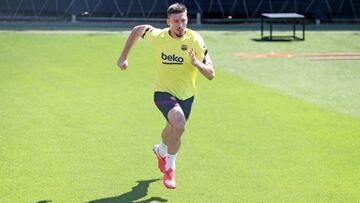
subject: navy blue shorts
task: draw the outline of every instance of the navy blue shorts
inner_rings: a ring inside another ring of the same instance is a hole
[[[184,113],[186,120],[189,118],[192,106],[193,100],[194,100],[194,96],[191,97],[185,100],[181,100],[177,98],[169,93],[165,92],[155,92],[154,95],[154,101],[157,107],[162,113],[166,119],[167,121],[168,119],[168,117],[167,116],[169,111],[176,106],[180,106]]]

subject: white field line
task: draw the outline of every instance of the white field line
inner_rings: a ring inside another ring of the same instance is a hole
[[[6,30],[0,30],[0,33],[18,33],[37,34],[117,34],[122,34],[129,35],[130,33],[130,31],[100,31],[82,30],[26,30],[22,31]]]

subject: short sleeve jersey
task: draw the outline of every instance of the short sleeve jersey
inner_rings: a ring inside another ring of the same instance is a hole
[[[162,29],[148,28],[142,37],[151,44],[154,48],[156,59],[156,74],[155,91],[167,92],[182,100],[188,99],[196,94],[196,86],[195,84],[198,71],[191,63],[191,59],[188,52],[193,48],[197,59],[205,63],[207,48],[201,36],[195,31],[188,29],[187,28],[186,33],[182,38],[176,39],[171,37],[170,34],[169,28]]]

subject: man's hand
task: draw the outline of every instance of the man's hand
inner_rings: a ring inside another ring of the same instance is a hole
[[[126,70],[128,66],[128,62],[127,59],[122,58],[124,57],[119,57],[118,61],[117,62],[117,66],[122,70]]]
[[[197,68],[207,79],[211,80],[215,77],[215,73],[211,60],[209,56],[205,56],[206,58],[206,64],[203,63],[197,59],[193,48],[189,51],[189,55],[191,60],[191,64]]]
[[[197,66],[198,62],[199,62],[198,59],[197,59],[193,48],[192,48],[189,53],[191,59],[191,63],[193,66]]]

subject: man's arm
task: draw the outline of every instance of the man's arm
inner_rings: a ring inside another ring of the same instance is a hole
[[[130,50],[140,36],[141,38],[144,33],[145,33],[145,30],[149,28],[149,29],[153,28],[152,26],[148,25],[138,25],[133,28],[122,51],[122,52],[117,62],[117,66],[122,70],[126,70],[128,66],[128,63],[127,58],[130,51]]]
[[[193,49],[190,50],[189,54],[191,58],[191,62],[193,66],[194,65],[201,73],[203,75],[209,80],[212,80],[215,76],[215,71],[213,67],[212,62],[209,55],[205,55],[206,58],[205,59],[206,63],[204,63],[200,61],[196,58],[195,53]]]

